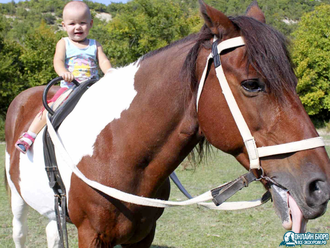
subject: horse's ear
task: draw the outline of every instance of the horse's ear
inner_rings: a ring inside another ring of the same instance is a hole
[[[266,20],[264,14],[260,8],[259,7],[257,1],[253,1],[249,6],[246,11],[246,16],[252,17],[253,18],[263,23],[266,23]]]
[[[212,33],[213,34],[219,37],[220,33],[224,35],[228,34],[237,29],[235,27],[234,25],[226,15],[225,15],[221,12],[205,4],[203,0],[199,0],[200,7],[200,11],[204,19],[205,23],[210,29]]]

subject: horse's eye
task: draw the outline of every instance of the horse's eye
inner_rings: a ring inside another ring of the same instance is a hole
[[[242,82],[241,85],[243,88],[245,90],[249,92],[256,93],[262,91],[264,91],[264,87],[262,83],[261,83],[257,80],[253,79],[255,80],[247,80]]]

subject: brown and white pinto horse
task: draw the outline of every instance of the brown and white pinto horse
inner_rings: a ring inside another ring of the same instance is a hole
[[[200,33],[192,35],[169,46],[146,55],[137,62],[104,77],[87,91],[72,112],[58,130],[58,134],[72,160],[84,175],[97,182],[135,195],[168,200],[170,190],[168,177],[197,144],[205,138],[214,146],[234,156],[245,168],[249,170],[249,158],[242,139],[222,93],[212,64],[208,70],[204,88],[196,111],[196,102],[198,82],[202,75],[214,35],[221,42],[237,36],[243,36],[246,45],[221,52],[221,63],[233,94],[258,147],[280,144],[312,138],[318,135],[295,92],[296,78],[292,69],[284,37],[264,23],[264,15],[255,3],[250,6],[245,16],[228,17],[200,1],[201,9],[205,24]],[[146,207],[122,202],[89,187],[67,168],[61,156],[57,156],[60,171],[67,190],[69,216],[78,229],[79,247],[113,247],[118,244],[130,248],[149,247],[153,241],[157,220],[164,211],[160,208]],[[6,123],[6,172],[12,195],[13,225],[13,235],[16,247],[23,247],[26,235],[26,210],[29,205],[50,219],[47,229],[48,245],[55,248],[58,244],[57,231],[54,214],[53,191],[49,188],[43,160],[42,141],[39,135],[31,150],[25,155],[19,153],[14,147],[15,141],[27,127],[41,107],[42,88],[32,88],[19,95],[9,107]],[[287,197],[291,208],[297,208],[300,226],[304,220],[316,218],[325,213],[330,194],[330,162],[324,147],[268,157],[259,160],[264,174],[289,191],[279,189],[272,190],[275,206],[286,228],[292,228]],[[266,188],[271,187],[264,181]]]

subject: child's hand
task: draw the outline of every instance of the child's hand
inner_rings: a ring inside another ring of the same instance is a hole
[[[70,72],[64,72],[63,74],[62,72],[61,78],[62,76],[63,80],[69,83],[74,79],[74,77],[72,73]]]

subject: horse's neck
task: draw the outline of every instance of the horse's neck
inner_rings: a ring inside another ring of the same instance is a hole
[[[180,163],[189,153],[197,143],[199,139],[198,130],[198,125],[195,108],[195,103],[193,95],[191,91],[190,82],[183,82],[180,77],[180,72],[190,47],[185,44],[173,48],[142,61],[135,78],[135,87],[138,93],[136,101],[138,101],[141,108],[141,119],[145,124],[145,137],[143,138],[151,147],[155,147],[154,155],[145,169],[144,175],[147,182],[152,182],[156,172],[160,173],[159,178],[164,180]],[[140,128],[140,135],[144,132]]]

